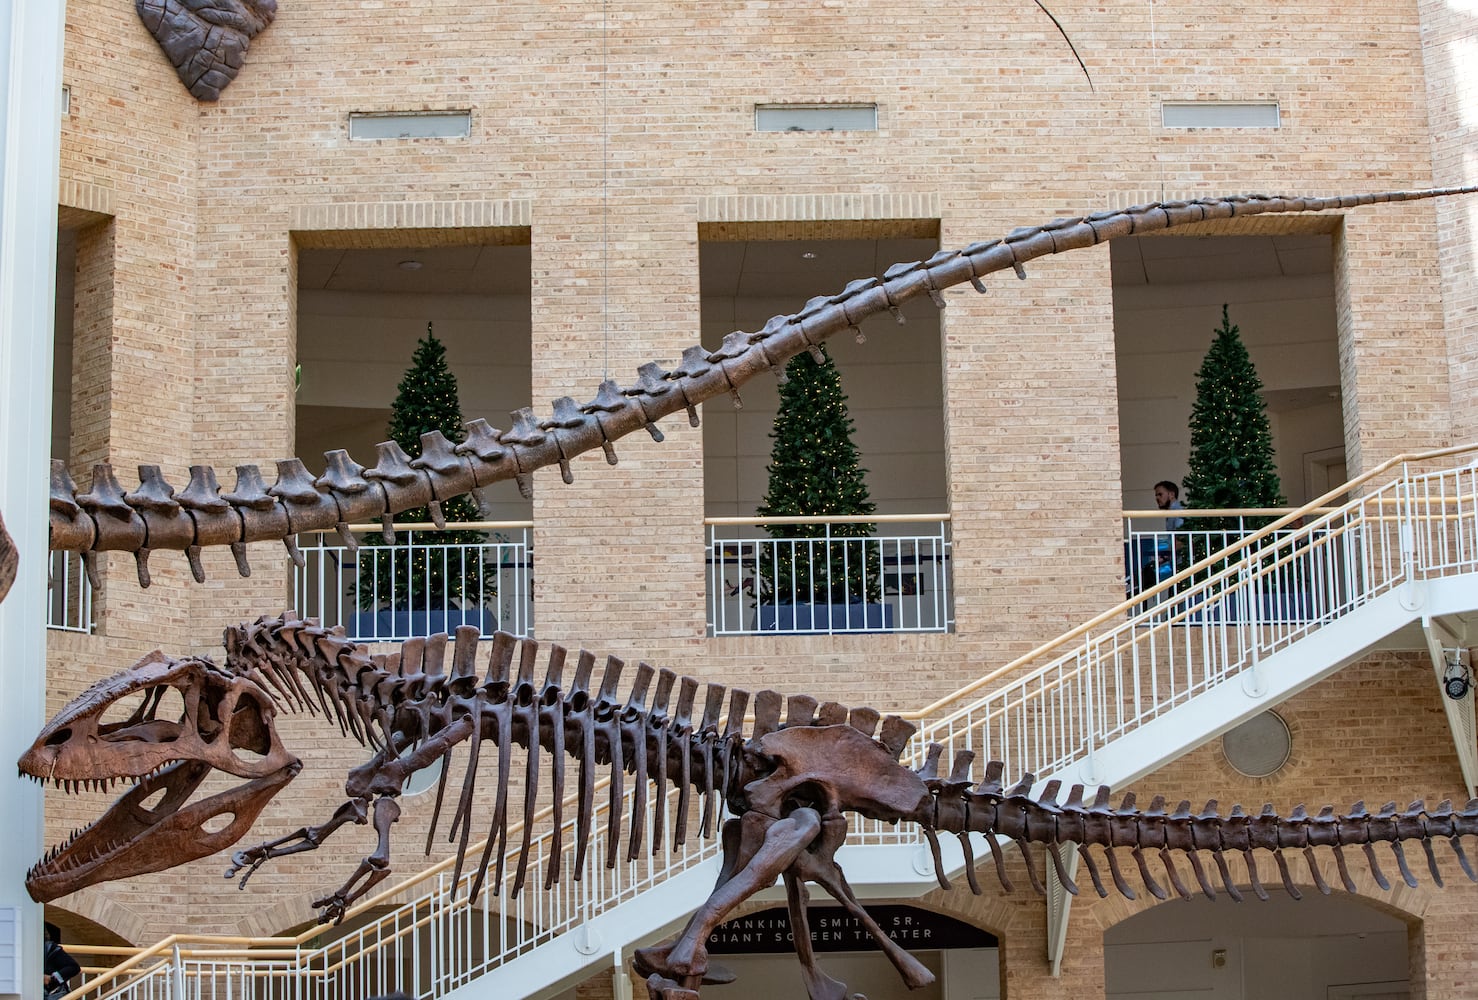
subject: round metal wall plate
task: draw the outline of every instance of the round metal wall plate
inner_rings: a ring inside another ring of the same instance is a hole
[[[1252,718],[1224,734],[1222,741],[1223,751],[1230,765],[1241,774],[1254,778],[1267,777],[1275,773],[1286,764],[1291,754],[1291,733],[1285,721],[1276,712],[1266,711]]]

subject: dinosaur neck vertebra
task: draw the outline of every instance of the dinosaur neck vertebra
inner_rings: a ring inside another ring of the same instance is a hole
[[[1241,196],[1153,204],[1012,230],[1005,238],[936,254],[927,261],[893,265],[881,277],[852,281],[838,294],[813,298],[797,313],[773,317],[759,332],[733,331],[713,353],[692,345],[671,372],[652,362],[639,368],[637,384],[623,388],[606,379],[588,404],[563,396],[552,403],[552,416],[539,418],[528,408],[514,412],[510,430],[497,430],[480,418],[467,424],[465,440],[455,445],[439,432],[423,436],[421,456],[412,459],[393,441],[379,444],[374,468],[361,467],[343,449],[325,453],[326,471],[315,478],[298,457],[277,462],[277,481],[268,487],[256,465],[237,466],[234,490],[222,495],[213,467],[193,465],[188,485],[178,494],[155,465],[141,466],[139,488],[126,493],[109,464],[94,466],[91,490],[79,495],[63,462],[52,463],[50,548],[84,553],[95,579],[90,553],[122,550],[136,555],[141,585],[148,586],[148,553],[162,549],[185,551],[196,580],[204,580],[198,551],[205,546],[231,545],[241,574],[249,573],[244,543],[262,540],[283,540],[296,560],[295,534],[338,529],[351,550],[357,544],[346,525],[380,518],[388,534],[393,515],[427,506],[441,524],[440,502],[501,480],[516,479],[529,496],[533,471],[558,464],[566,482],[571,481],[570,460],[599,446],[614,465],[614,441],[643,427],[659,442],[658,420],[684,408],[696,427],[698,405],[721,394],[732,393],[760,373],[778,370],[792,357],[885,311],[900,318],[900,305],[925,294],[943,308],[943,290],[969,281],[983,293],[982,277],[1010,268],[1024,278],[1023,264],[1037,258],[1131,236],[1207,221],[1260,214],[1321,211],[1477,192],[1470,186],[1321,198]]]

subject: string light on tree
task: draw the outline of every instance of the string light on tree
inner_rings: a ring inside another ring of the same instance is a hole
[[[1192,410],[1189,472],[1183,483],[1188,493],[1187,506],[1198,509],[1265,507],[1281,506],[1284,502],[1275,461],[1271,430],[1262,396],[1262,383],[1239,334],[1239,327],[1230,323],[1228,305],[1223,305],[1221,324],[1197,374],[1197,398]],[[1198,519],[1186,526],[1201,530],[1235,529],[1239,524],[1236,518]]]
[[[496,567],[483,567],[478,546],[487,540],[485,534],[475,531],[416,532],[414,548],[407,547],[408,534],[396,532],[396,549],[389,553],[368,553],[373,568],[361,573],[358,591],[360,609],[441,607],[444,600],[464,600],[477,605],[496,597],[497,581]],[[421,454],[421,435],[438,430],[455,444],[465,439],[456,378],[448,365],[445,347],[434,334],[432,323],[428,322],[426,336],[419,340],[410,365],[399,384],[386,434],[413,459]],[[481,512],[471,494],[442,501],[442,513],[448,522],[478,521]],[[404,512],[396,517],[402,524],[431,521],[430,511],[423,507]],[[363,540],[369,546],[387,545],[380,533],[372,533]],[[444,550],[428,546],[468,546]]]
[[[757,512],[763,517],[868,515],[875,511],[852,437],[853,427],[836,365],[823,346],[818,348],[819,360],[806,351],[788,362],[773,427],[768,489]],[[759,565],[760,599],[768,604],[876,602],[880,594],[880,554],[877,546],[858,541],[837,544],[803,543],[763,546]],[[828,534],[826,525],[766,525],[771,538],[820,538]],[[875,524],[832,524],[831,537],[862,538],[874,533]]]

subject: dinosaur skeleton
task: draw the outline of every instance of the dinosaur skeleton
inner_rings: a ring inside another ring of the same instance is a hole
[[[1330,848],[1345,889],[1357,891],[1342,849],[1360,847],[1376,884],[1389,889],[1373,847],[1388,842],[1404,882],[1416,886],[1403,844],[1420,843],[1434,882],[1442,884],[1433,842],[1444,839],[1468,878],[1478,881],[1459,838],[1478,834],[1478,799],[1456,811],[1451,804],[1317,812],[1220,814],[1214,800],[1195,813],[1187,801],[1168,811],[1162,797],[1140,810],[1132,792],[1115,808],[1104,786],[1089,801],[1077,785],[1059,802],[1060,782],[1052,781],[1035,797],[1030,773],[1007,788],[1000,762],[989,762],[978,785],[970,775],[974,754],[962,749],[942,774],[943,747],[931,744],[918,771],[898,763],[917,727],[898,717],[764,690],[753,698],[753,722],[745,723],[750,695],[640,663],[623,702],[618,695],[625,664],[609,656],[596,684],[594,655],[581,650],[566,689],[567,650],[549,646],[543,683],[535,681],[539,644],[501,632],[484,644],[473,627],[406,643],[390,655],[372,655],[342,634],[289,614],[227,629],[224,663],[154,654],[83,693],[49,723],[19,762],[21,773],[69,790],[133,784],[97,822],[49,852],[26,876],[32,897],[43,902],[99,882],[173,867],[233,844],[302,766],[277,738],[277,707],[319,713],[377,752],[348,775],[345,802],[324,822],[235,853],[226,874],[242,882],[273,858],[316,849],[346,823],[373,823],[379,841],[342,887],[315,901],[323,921],[341,920],[347,907],[390,874],[390,834],[406,779],[467,745],[467,769],[449,829],[457,843],[456,885],[466,862],[479,760],[496,757],[496,796],[486,848],[472,870],[474,896],[493,865],[493,890],[503,883],[515,747],[525,750],[522,840],[510,893],[525,886],[537,796],[551,795],[553,847],[544,888],[560,878],[567,757],[579,763],[575,778],[574,877],[580,879],[592,834],[599,767],[610,775],[607,865],[621,855],[624,784],[633,789],[625,858],[712,832],[724,809],[722,866],[716,887],[674,942],[636,952],[634,963],[656,1000],[692,1000],[710,971],[704,944],[715,926],[752,894],[782,879],[806,983],[812,1000],[845,1000],[845,987],[818,970],[809,946],[805,882],[819,884],[868,929],[911,988],[928,984],[932,975],[877,927],[853,894],[834,856],[847,835],[847,814],[918,825],[931,847],[940,884],[947,888],[938,835],[958,836],[970,889],[979,894],[971,834],[984,836],[1003,887],[1011,889],[999,842],[1016,844],[1035,890],[1045,892],[1034,853],[1039,846],[1066,889],[1076,893],[1060,848],[1076,844],[1098,894],[1109,894],[1090,845],[1100,852],[1117,892],[1135,897],[1116,851],[1127,851],[1150,894],[1169,897],[1148,862],[1156,854],[1174,893],[1192,896],[1173,855],[1180,854],[1201,894],[1242,899],[1227,856],[1242,853],[1251,890],[1264,900],[1253,851],[1271,851],[1289,895],[1300,896],[1286,858],[1299,851],[1316,888],[1330,892],[1313,849]],[[246,782],[192,802],[191,796],[213,769]],[[443,767],[427,844],[428,852],[445,799],[448,769]],[[664,813],[670,784],[678,796],[672,814]],[[643,830],[649,798],[654,808],[651,831]]]
[[[780,372],[789,359],[878,314],[891,311],[902,323],[901,304],[924,295],[943,308],[944,290],[968,281],[984,293],[983,277],[1009,268],[1025,278],[1024,263],[1048,255],[1205,221],[1272,213],[1313,212],[1476,192],[1478,185],[1418,191],[1315,198],[1241,196],[1158,203],[1015,229],[1003,238],[939,253],[922,262],[895,264],[882,277],[853,280],[838,294],[813,298],[797,313],[773,317],[759,332],[731,332],[716,351],[690,346],[672,371],[651,362],[640,367],[636,384],[623,388],[609,378],[601,383],[593,400],[580,405],[571,396],[553,400],[551,417],[540,418],[528,407],[512,413],[512,429],[498,431],[481,418],[466,424],[464,440],[454,444],[438,431],[421,437],[421,455],[412,459],[394,442],[379,443],[375,467],[365,468],[340,449],[325,453],[325,473],[315,477],[298,457],[277,461],[277,481],[269,487],[257,465],[237,466],[234,490],[222,494],[213,466],[192,465],[188,484],[178,494],[155,465],[139,466],[139,487],[126,492],[109,464],[94,465],[90,491],[79,494],[64,463],[53,462],[50,489],[50,547],[83,554],[91,582],[98,584],[94,553],[116,550],[135,554],[140,585],[149,586],[149,554],[156,550],[183,550],[197,582],[205,579],[199,551],[206,546],[230,545],[240,574],[249,575],[246,542],[282,540],[297,565],[304,564],[294,536],[337,528],[351,552],[358,544],[348,525],[379,518],[389,541],[395,514],[428,506],[438,527],[445,526],[441,502],[512,477],[530,497],[534,470],[557,464],[566,483],[572,481],[571,459],[599,447],[612,465],[617,461],[613,442],[643,427],[660,442],[659,420],[684,408],[695,427],[700,403],[728,392],[739,404],[739,388],[761,372]]]

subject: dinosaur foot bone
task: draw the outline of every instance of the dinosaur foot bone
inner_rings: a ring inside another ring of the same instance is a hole
[[[700,996],[697,990],[688,989],[656,973],[652,973],[646,980],[649,1000],[700,1000]]]

